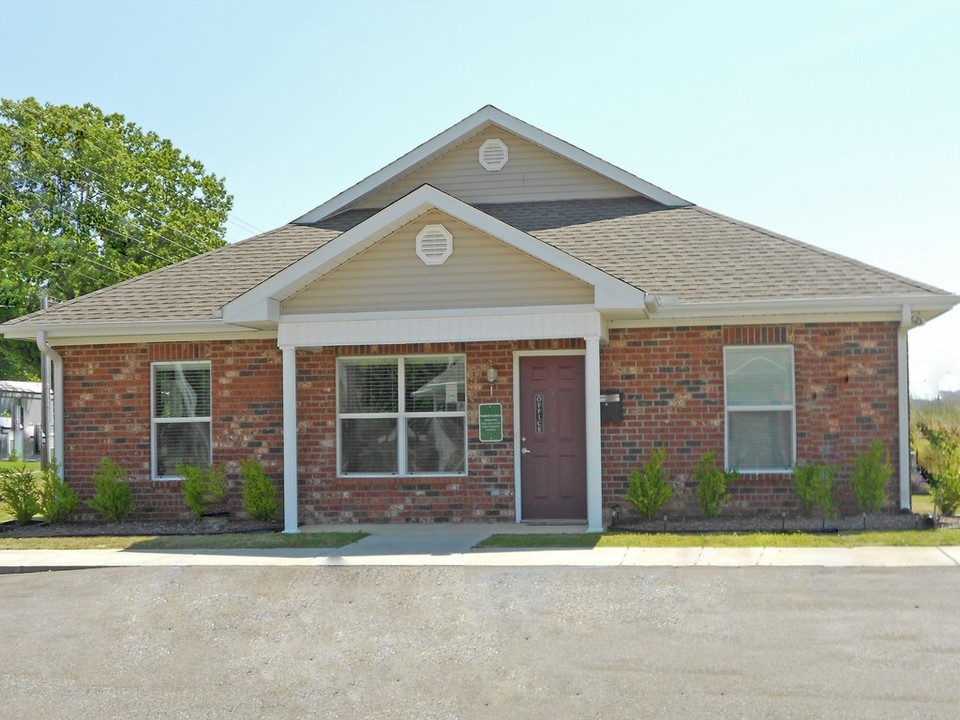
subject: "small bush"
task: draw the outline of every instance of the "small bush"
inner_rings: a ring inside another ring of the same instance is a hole
[[[135,508],[133,501],[132,490],[127,480],[127,472],[110,458],[103,457],[101,461],[99,468],[92,478],[95,486],[94,497],[88,502],[88,506],[101,513],[113,522],[122,522]]]
[[[920,433],[929,443],[933,457],[927,465],[931,475],[928,479],[936,511],[940,515],[954,515],[960,506],[960,431],[945,426],[937,427],[918,422],[917,428]]]
[[[715,517],[723,504],[729,498],[728,485],[738,478],[740,473],[735,470],[725,471],[716,466],[716,456],[715,452],[709,452],[702,457],[694,470],[693,477],[697,481],[696,496],[703,514],[708,517]]]
[[[261,464],[256,461],[246,460],[241,463],[240,473],[242,480],[242,502],[244,510],[253,518],[264,521],[274,521],[281,506],[275,485],[266,474]]]
[[[800,501],[803,511],[808,514],[815,508],[820,507],[823,517],[834,517],[836,513],[836,505],[833,494],[834,482],[836,468],[828,464],[810,464],[795,467],[793,488]]]
[[[673,491],[668,481],[668,475],[663,467],[667,452],[661,448],[653,451],[649,460],[640,468],[635,470],[631,473],[629,489],[626,497],[634,506],[642,517],[648,519],[652,518],[657,512],[672,496]]]
[[[28,524],[40,510],[35,475],[26,465],[21,465],[0,469],[0,500],[6,505],[17,524]]]
[[[66,521],[77,510],[78,502],[76,494],[59,476],[57,464],[52,461],[41,474],[41,484],[38,498],[40,512],[48,523],[57,523]]]
[[[886,489],[893,473],[893,469],[889,455],[880,440],[874,440],[867,452],[854,458],[851,485],[861,511],[866,512],[874,512],[880,510],[887,501]]]
[[[183,479],[182,492],[185,502],[196,517],[201,517],[208,512],[212,506],[223,501],[226,497],[228,488],[223,463],[217,463],[207,467],[203,467],[181,464],[177,465],[177,470]]]

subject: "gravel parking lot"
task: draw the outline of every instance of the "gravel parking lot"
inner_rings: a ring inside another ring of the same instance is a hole
[[[609,568],[605,569],[424,567],[390,568],[171,567],[84,570],[0,576],[0,716],[59,718],[444,718],[955,718],[960,712],[960,571],[939,569],[705,568]]]

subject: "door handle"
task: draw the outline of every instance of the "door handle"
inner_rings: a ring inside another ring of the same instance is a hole
[[[521,454],[528,454],[533,452],[526,448],[521,448]]]

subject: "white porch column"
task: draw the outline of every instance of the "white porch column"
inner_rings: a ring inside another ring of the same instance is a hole
[[[898,330],[898,423],[899,427],[898,444],[899,466],[899,493],[900,509],[906,510],[911,508],[909,441],[909,387],[908,342],[907,333],[912,326],[911,309],[909,305],[904,305],[902,309],[902,316],[900,326]]]
[[[586,426],[586,456],[587,474],[586,483],[588,532],[599,532],[603,531],[602,503],[601,456],[600,389],[600,336],[585,336],[586,348],[585,362]]]
[[[296,347],[282,347],[283,449],[283,475],[284,533],[298,533],[298,485],[297,418],[296,365]]]

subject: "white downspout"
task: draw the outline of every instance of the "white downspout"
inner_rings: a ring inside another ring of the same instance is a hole
[[[911,309],[910,305],[903,305],[900,325],[898,329],[898,406],[899,450],[900,506],[901,510],[909,511],[911,507],[909,447],[909,398],[908,349],[907,334],[912,326]]]
[[[37,334],[36,342],[41,353],[52,361],[54,381],[54,426],[53,439],[54,455],[60,477],[64,478],[64,419],[63,386],[63,361],[61,356],[52,348],[47,340],[46,332],[41,330]],[[50,436],[49,427],[44,427],[43,431],[46,435],[47,446],[49,449]],[[47,402],[48,388],[43,387],[44,394],[43,403]],[[49,425],[49,417],[46,421]]]

